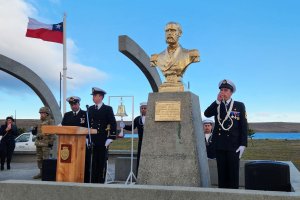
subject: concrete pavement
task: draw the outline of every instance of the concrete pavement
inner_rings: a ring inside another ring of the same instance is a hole
[[[11,163],[11,170],[0,171],[0,199],[12,200],[27,199],[34,200],[63,199],[68,200],[87,199],[136,200],[144,199],[153,200],[167,199],[174,200],[188,199],[192,200],[196,199],[217,200],[238,200],[242,199],[247,200],[253,199],[260,200],[299,200],[300,195],[299,193],[300,173],[289,161],[291,168],[291,181],[295,192],[256,191],[255,190],[210,188],[171,186],[161,186],[122,184],[89,184],[75,183],[59,182],[37,181],[32,179],[32,176],[38,172],[36,162],[29,162],[15,162]],[[109,171],[111,176],[115,176],[114,169],[114,164],[111,160],[109,164]],[[26,192],[28,191],[35,191],[33,192]]]
[[[37,163],[30,162],[28,163],[11,163],[11,169],[9,170],[6,169],[6,165],[5,168],[5,170],[1,171],[0,172],[0,181],[7,180],[35,180],[31,178],[38,173]]]
[[[5,169],[4,171],[0,171],[0,181],[9,180],[35,180],[31,178],[39,172],[36,161],[36,156],[34,152],[29,153],[27,152],[15,152],[12,158],[11,169],[12,170],[7,170],[5,164]],[[110,153],[108,163],[108,182],[116,180],[115,179],[115,160],[120,157],[126,157],[130,156],[130,152],[126,151],[110,150]],[[119,179],[121,176],[121,178],[125,176],[127,177],[127,172],[126,169],[121,169],[122,173],[126,173],[125,175],[118,173]],[[122,168],[125,168],[122,163],[121,162]],[[134,156],[136,156],[136,152],[134,152]],[[117,168],[120,170],[120,167]],[[120,179],[122,184],[122,181],[120,178]],[[127,168],[129,167],[128,165]]]
[[[11,169],[9,170],[6,169],[6,165],[5,164],[5,169],[2,171],[0,171],[0,181],[9,180],[41,180],[31,178],[39,172],[36,162],[14,162],[12,163],[11,164]],[[108,171],[109,173],[108,180],[109,182],[111,178],[112,179],[114,180],[115,174],[115,167],[114,162],[110,161],[108,164]]]

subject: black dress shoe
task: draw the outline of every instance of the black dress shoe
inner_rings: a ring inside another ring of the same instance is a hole
[[[4,169],[4,166],[1,165],[1,171],[5,170]]]
[[[8,166],[7,164],[7,170],[10,170],[11,169],[9,164]]]

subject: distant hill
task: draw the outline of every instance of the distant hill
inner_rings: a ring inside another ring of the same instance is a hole
[[[264,122],[260,123],[249,123],[249,128],[253,129],[256,132],[299,132],[300,134],[300,123],[296,123],[280,122]]]
[[[262,122],[260,123],[249,123],[249,128],[253,129],[256,132],[299,132],[300,134],[300,123],[279,122]],[[36,126],[39,121],[39,119],[17,119],[17,124],[18,128],[25,128],[25,130],[29,130],[31,126]],[[0,122],[1,125],[4,124],[5,119],[4,121],[3,118]],[[127,124],[131,124],[131,122],[124,122]]]
[[[32,127],[37,126],[37,125],[39,121],[39,119],[18,119],[15,121],[18,128],[23,128],[27,131],[28,130]],[[1,119],[0,122],[1,126],[2,125],[5,123],[5,119]]]

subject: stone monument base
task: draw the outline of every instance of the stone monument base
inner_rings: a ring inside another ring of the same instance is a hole
[[[137,184],[160,185],[177,186],[210,187],[210,176],[202,123],[200,111],[199,98],[190,92],[165,92],[161,93],[150,93],[148,100],[146,122],[144,128],[144,133]],[[156,108],[159,105],[165,105],[162,107]]]
[[[182,83],[181,82],[175,83],[168,83],[166,82],[162,84],[159,87],[159,92],[182,92],[184,91],[184,87]]]

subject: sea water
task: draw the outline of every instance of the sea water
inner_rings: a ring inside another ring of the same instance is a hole
[[[261,132],[256,132],[253,137],[253,139],[277,139],[286,140],[284,139],[289,140],[300,140],[300,133],[273,133],[269,132],[271,133]]]

